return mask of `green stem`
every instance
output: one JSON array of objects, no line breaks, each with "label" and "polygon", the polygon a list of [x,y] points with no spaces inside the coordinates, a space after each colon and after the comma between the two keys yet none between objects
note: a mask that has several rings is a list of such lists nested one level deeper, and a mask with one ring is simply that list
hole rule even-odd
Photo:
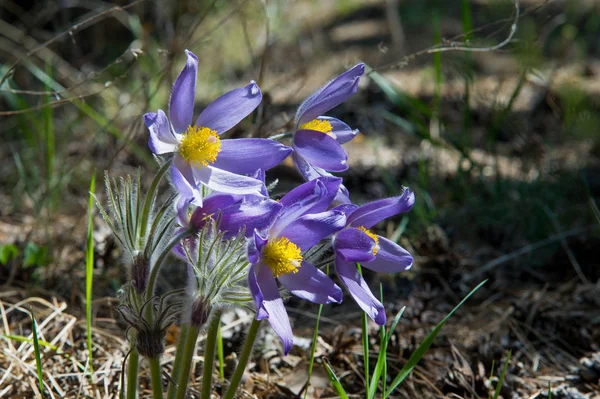
[{"label": "green stem", "polygon": [[137,383],[138,372],[139,360],[139,354],[137,350],[134,345],[129,356],[129,361],[127,373],[127,399],[136,399]]},{"label": "green stem", "polygon": [[183,359],[183,355],[185,348],[186,341],[189,333],[190,325],[186,323],[181,325],[180,331],[173,368],[171,375],[171,380],[172,380],[169,384],[167,395],[167,399],[175,399],[176,392],[177,386],[175,383],[179,378],[180,373]]},{"label": "green stem", "polygon": [[177,381],[177,386],[176,399],[184,399],[186,394],[192,360],[195,350],[197,340],[200,329],[200,326],[190,325],[184,348],[183,355],[181,362],[181,369]]},{"label": "green stem", "polygon": [[151,381],[152,390],[154,399],[163,399],[163,394],[162,377],[161,370],[160,361],[159,357],[154,357],[152,358],[148,358],[149,363],[150,367]]},{"label": "green stem", "polygon": [[232,377],[230,384],[223,398],[224,399],[233,399],[238,387],[246,368],[247,363],[251,354],[252,350],[261,322],[261,321],[254,319],[251,325],[246,338],[242,352],[240,355],[240,359]]},{"label": "green stem", "polygon": [[210,399],[212,388],[212,378],[213,366],[215,355],[216,343],[221,317],[221,310],[214,311],[215,312],[208,329],[206,341],[205,345],[204,364],[202,380],[201,399]]}]

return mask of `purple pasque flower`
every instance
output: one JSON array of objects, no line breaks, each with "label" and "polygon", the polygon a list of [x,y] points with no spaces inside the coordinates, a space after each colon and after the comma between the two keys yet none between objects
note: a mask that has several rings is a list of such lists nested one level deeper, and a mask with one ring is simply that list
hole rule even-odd
[{"label": "purple pasque flower", "polygon": [[401,196],[371,202],[359,207],[355,205],[343,205],[335,209],[345,212],[347,216],[346,227],[334,236],[333,243],[336,258],[335,263],[337,274],[359,306],[379,325],[385,325],[386,321],[385,309],[379,300],[374,296],[363,278],[353,263],[360,262],[363,267],[379,272],[394,273],[408,270],[412,266],[413,258],[405,249],[384,237],[375,234],[368,230],[381,221],[396,214],[408,212],[412,209],[415,199],[414,193],[406,187]]},{"label": "purple pasque flower", "polygon": [[174,84],[170,100],[169,119],[161,109],[156,113],[148,113],[144,115],[145,122],[150,132],[149,147],[155,155],[175,153],[171,174],[174,179],[184,179],[190,188],[180,194],[195,199],[195,205],[201,205],[202,196],[201,185],[212,190],[232,194],[258,194],[263,184],[256,179],[243,175],[254,174],[259,169],[269,169],[281,163],[293,150],[273,140],[252,138],[242,139],[221,139],[220,135],[232,128],[252,112],[261,102],[262,94],[257,84],[253,81],[245,87],[233,90],[221,96],[207,106],[192,125],[198,63],[198,58],[191,52],[186,50],[187,62]]},{"label": "purple pasque flower", "polygon": [[[190,206],[193,200],[181,196],[176,205],[177,213],[177,222],[181,226],[178,232],[185,229],[191,229],[197,232],[201,230],[209,223],[218,223],[217,230],[223,233],[222,239],[226,240],[234,237],[243,230],[246,237],[252,236],[255,229],[263,229],[272,224],[283,206],[274,200],[257,196],[246,196],[217,193],[213,193],[205,198],[202,205],[190,211]],[[174,248],[174,252],[179,256],[185,259],[185,252],[182,245],[178,244]],[[193,247],[197,237],[191,237],[186,244]]]},{"label": "purple pasque flower", "polygon": [[343,212],[338,210],[327,210],[334,198],[341,182],[340,178],[320,178],[303,184],[286,194],[279,202],[283,206],[273,224],[263,231],[255,230],[248,247],[248,258],[251,264],[249,274],[249,287],[255,302],[258,320],[267,319],[274,330],[282,340],[285,354],[289,353],[293,344],[293,336],[289,319],[279,292],[277,280],[294,295],[312,302],[322,304],[333,302],[339,303],[342,299],[342,290],[327,275],[304,259],[302,254],[320,241],[344,227],[346,218]]},{"label": "purple pasque flower", "polygon": [[[353,139],[358,132],[340,120],[332,117],[322,116],[326,112],[342,103],[356,93],[359,81],[364,72],[364,64],[359,63],[310,95],[298,108],[295,119],[295,131],[292,145],[294,149],[293,160],[297,168],[307,181],[320,177],[332,177],[329,171],[340,172],[348,169],[347,156],[341,145]],[[341,184],[336,199],[337,203],[350,203],[348,190]]]},{"label": "purple pasque flower", "polygon": [[342,103],[356,93],[360,77],[364,72],[364,64],[360,63],[340,75],[313,93],[301,104],[296,113],[295,120],[295,131],[293,141],[293,147],[295,151],[294,161],[300,171],[308,180],[313,179],[312,175],[307,177],[306,165],[314,167],[318,170],[340,172],[348,169],[347,156],[341,145],[349,141],[357,134],[357,130],[353,130],[345,123],[335,118],[323,116],[326,112]]}]

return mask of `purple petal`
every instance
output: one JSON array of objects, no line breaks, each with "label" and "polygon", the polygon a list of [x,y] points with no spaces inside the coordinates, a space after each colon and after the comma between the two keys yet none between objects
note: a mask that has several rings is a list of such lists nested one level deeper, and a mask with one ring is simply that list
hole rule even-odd
[{"label": "purple petal", "polygon": [[262,320],[268,316],[268,312],[266,310],[263,305],[264,298],[261,290],[258,284],[255,273],[255,268],[252,263],[249,270],[248,279],[248,283],[251,294],[253,296],[257,312],[256,320]]},{"label": "purple petal", "polygon": [[[186,261],[187,263],[188,259],[183,244],[187,243],[189,249],[192,244],[193,246],[192,241],[196,239],[196,237],[188,237],[188,238],[184,240],[179,242],[174,246],[172,250],[174,254],[182,260]],[[184,227],[180,228],[179,228],[174,231],[173,236],[174,236],[181,233],[186,229]]]},{"label": "purple petal", "polygon": [[198,58],[192,52],[185,50],[187,57],[186,65],[177,78],[174,84],[170,100],[170,106],[169,110],[171,123],[176,133],[183,133],[192,122],[195,94],[198,64]]},{"label": "purple petal", "polygon": [[358,133],[358,129],[351,129],[347,124],[340,120],[336,118],[324,116],[321,116],[317,119],[327,121],[331,124],[332,128],[332,132],[331,132],[339,144],[343,144],[348,142],[352,140]]},{"label": "purple petal", "polygon": [[270,139],[249,138],[247,139],[233,139],[221,141],[221,149],[213,166],[233,173],[242,174],[255,174],[259,169],[268,170],[282,162],[293,151],[291,148]]},{"label": "purple petal", "polygon": [[414,205],[415,199],[414,193],[410,189],[405,188],[404,192],[399,196],[371,202],[362,206],[348,217],[348,224],[355,227],[362,226],[368,229],[385,219],[400,213],[404,213],[410,211]]},{"label": "purple petal", "polygon": [[336,270],[340,279],[354,299],[364,312],[379,325],[386,325],[386,317],[385,310],[382,304],[372,293],[367,284],[354,265],[345,261],[338,257],[336,260]]},{"label": "purple petal", "polygon": [[294,295],[300,298],[319,304],[327,304],[332,302],[341,303],[343,295],[341,289],[324,273],[308,262],[303,261],[297,273],[289,273],[278,277],[279,281]]},{"label": "purple petal", "polygon": [[328,171],[340,172],[348,169],[347,159],[347,155],[344,150],[334,138],[324,133],[310,130],[301,130],[294,133],[293,146],[294,150],[310,164]]},{"label": "purple petal", "polygon": [[247,249],[248,253],[248,259],[251,264],[257,264],[261,258],[261,254],[262,250],[268,241],[268,235],[266,234],[263,235],[259,230],[255,229],[254,230],[253,234],[250,238]]},{"label": "purple petal", "polygon": [[391,241],[378,235],[379,243],[379,250],[374,260],[370,262],[366,262],[361,265],[377,272],[390,273],[395,273],[405,271],[411,268],[413,263],[413,257],[403,248]]},{"label": "purple petal", "polygon": [[355,228],[346,228],[336,235],[334,242],[334,248],[337,256],[348,262],[369,262],[375,259],[373,253],[376,243],[374,239],[370,237],[364,232]]},{"label": "purple petal", "polygon": [[347,216],[351,214],[357,209],[359,208],[359,206],[351,203],[346,203],[339,205],[332,209],[333,210],[338,210],[342,212]]},{"label": "purple petal", "polygon": [[302,251],[306,251],[323,239],[344,228],[346,218],[344,214],[338,211],[328,211],[320,213],[304,215],[289,224],[277,235],[272,235],[272,237],[279,236],[285,237],[298,246]]},{"label": "purple petal", "polygon": [[158,155],[162,154],[175,152],[179,143],[179,141],[173,134],[166,115],[162,110],[158,110],[158,113],[148,113],[144,115],[144,120],[150,134],[148,142],[149,147],[153,153]]},{"label": "purple petal", "polygon": [[190,224],[195,230],[199,230],[203,228],[209,220],[217,218],[217,214],[221,209],[226,208],[242,200],[242,196],[236,195],[216,193],[204,198],[202,206],[195,209],[190,219]]},{"label": "purple petal", "polygon": [[193,168],[192,169],[194,176],[199,182],[212,190],[224,193],[233,194],[249,194],[260,195],[263,184],[260,180],[236,174],[208,165],[207,167]]},{"label": "purple petal", "polygon": [[281,339],[284,347],[284,354],[287,355],[293,346],[293,335],[288,315],[286,311],[275,280],[269,268],[265,265],[261,264],[258,268],[257,279],[257,285],[259,286],[263,296],[262,306],[263,306],[268,315],[268,321],[273,329]]},{"label": "purple petal", "polygon": [[219,193],[215,193],[206,197],[203,202],[203,209],[208,213],[212,214],[222,209],[230,206],[242,200],[243,200],[243,196],[239,195],[227,194]]},{"label": "purple petal", "polygon": [[196,126],[201,126],[210,128],[220,134],[232,128],[257,108],[262,99],[262,94],[257,84],[253,80],[252,82],[243,88],[236,89],[229,92],[216,99],[205,108],[196,120]]},{"label": "purple petal", "polygon": [[334,201],[335,204],[350,204],[352,203],[349,197],[349,192],[347,188],[342,184],[339,189],[335,198]]},{"label": "purple petal", "polygon": [[193,205],[202,206],[202,193],[198,188],[192,173],[192,169],[180,156],[176,155],[174,158],[171,168],[171,180],[177,192],[183,198],[190,200]]},{"label": "purple petal", "polygon": [[350,98],[357,90],[359,80],[364,72],[364,64],[360,63],[343,73],[321,88],[309,96],[299,107],[296,114],[296,118],[297,125],[301,125],[318,117]]},{"label": "purple petal", "polygon": [[300,185],[288,192],[285,196],[280,199],[280,203],[285,207],[289,207],[295,204],[302,203],[306,206],[306,213],[310,212],[314,213],[323,211],[327,209],[333,200],[336,191],[341,183],[342,179],[331,175],[324,177],[318,177]]},{"label": "purple petal", "polygon": [[250,177],[260,180],[263,184],[261,191],[261,195],[264,197],[269,197],[266,185],[266,174],[264,170],[260,169],[255,172],[256,173],[250,174]]},{"label": "purple petal", "polygon": [[176,211],[177,215],[177,220],[178,224],[182,227],[188,227],[190,219],[188,212],[189,206],[193,199],[180,196],[175,206]]},{"label": "purple petal", "polygon": [[321,212],[327,209],[333,200],[342,179],[331,177],[319,178],[303,184],[297,187],[284,196],[279,202],[285,207],[280,213],[279,217],[271,228],[271,235],[278,236],[280,231],[284,229],[287,225],[296,220],[305,214]]},{"label": "purple petal", "polygon": [[268,199],[261,200],[253,200],[241,202],[228,207],[222,210],[219,227],[220,230],[229,232],[223,237],[226,239],[233,237],[243,228],[245,229],[245,236],[248,237],[252,235],[254,231],[269,227],[282,207],[278,202]]},{"label": "purple petal", "polygon": [[[322,169],[310,164],[303,158],[296,153],[292,153],[292,158],[297,168],[306,180],[309,181],[314,180],[321,177],[336,177]],[[337,191],[333,202],[341,204],[351,203],[349,196],[349,192],[343,184],[340,184]]]}]

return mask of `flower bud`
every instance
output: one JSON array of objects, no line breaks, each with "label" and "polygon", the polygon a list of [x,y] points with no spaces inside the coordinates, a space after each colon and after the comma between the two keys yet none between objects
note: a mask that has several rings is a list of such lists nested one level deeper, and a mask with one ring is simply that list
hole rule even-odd
[{"label": "flower bud", "polygon": [[210,303],[202,297],[197,297],[194,301],[191,306],[191,316],[190,320],[192,325],[199,327],[206,323],[209,317],[211,309]]},{"label": "flower bud", "polygon": [[134,254],[134,257],[131,272],[132,285],[138,294],[143,294],[146,290],[149,278],[149,262],[142,252]]}]

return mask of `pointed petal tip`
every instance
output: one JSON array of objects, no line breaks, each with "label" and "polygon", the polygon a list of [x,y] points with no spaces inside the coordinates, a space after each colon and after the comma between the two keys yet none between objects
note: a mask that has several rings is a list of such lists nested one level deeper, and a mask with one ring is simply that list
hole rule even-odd
[{"label": "pointed petal tip", "polygon": [[376,324],[380,325],[381,326],[385,326],[387,321],[385,310],[379,310],[375,316],[374,320]]},{"label": "pointed petal tip", "polygon": [[255,96],[259,95],[262,96],[262,93],[257,83],[253,80],[251,80],[249,84],[245,87],[248,88],[250,96]]},{"label": "pointed petal tip", "polygon": [[198,61],[198,57],[191,51],[187,49],[185,49],[185,53],[188,58],[188,62],[189,62],[189,58],[191,58],[195,61],[197,62]]},{"label": "pointed petal tip", "polygon": [[282,340],[284,348],[284,355],[287,356],[291,350],[293,346],[293,339],[291,340]]}]

